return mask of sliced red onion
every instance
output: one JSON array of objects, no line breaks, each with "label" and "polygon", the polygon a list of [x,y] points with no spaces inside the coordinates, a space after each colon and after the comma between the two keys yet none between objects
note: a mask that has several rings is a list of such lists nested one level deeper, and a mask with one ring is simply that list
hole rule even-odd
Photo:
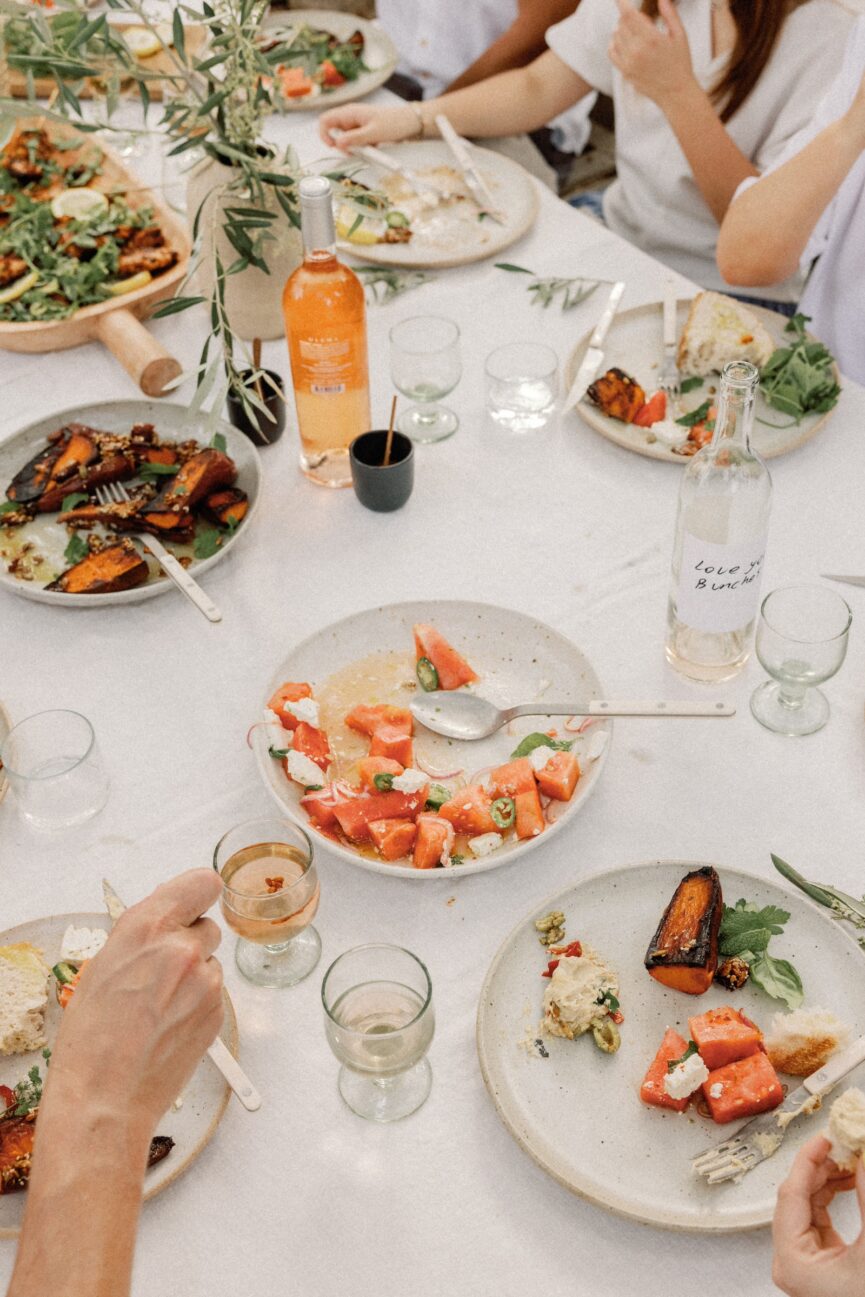
[{"label": "sliced red onion", "polygon": [[547,823],[551,825],[555,823],[567,809],[569,804],[568,802],[557,800],[551,800],[548,806],[544,812],[544,816]]},{"label": "sliced red onion", "polygon": [[416,754],[414,761],[415,767],[434,779],[445,779],[459,777],[463,772],[463,768],[447,771],[439,770],[430,765],[430,763]]},{"label": "sliced red onion", "polygon": [[[603,719],[602,717],[592,716],[582,718],[574,716],[568,718],[564,726],[565,730],[572,733],[582,733],[593,725],[598,723]],[[577,725],[573,722],[579,722]]]},{"label": "sliced red onion", "polygon": [[554,800],[542,793],[539,793],[539,799],[543,810],[546,810],[552,800]]},{"label": "sliced red onion", "polygon": [[488,779],[495,767],[489,766],[481,769],[471,775],[468,781],[470,785],[480,784],[486,786]]}]

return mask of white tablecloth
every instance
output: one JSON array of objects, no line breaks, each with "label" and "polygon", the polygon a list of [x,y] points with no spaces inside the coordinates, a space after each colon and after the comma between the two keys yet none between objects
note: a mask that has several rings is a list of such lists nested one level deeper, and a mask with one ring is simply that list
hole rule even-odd
[{"label": "white tablecloth", "polygon": [[[723,1274],[725,1291],[756,1297],[772,1291],[768,1232],[723,1239],[666,1234],[613,1217],[567,1193],[535,1167],[500,1125],[480,1078],[474,1043],[476,1001],[484,973],[500,941],[539,901],[589,872],[663,856],[714,861],[769,875],[769,850],[859,893],[864,832],[863,639],[856,624],[847,664],[828,688],[834,715],[823,733],[797,742],[774,736],[752,721],[746,699],[762,675],[757,663],[720,692],[741,708],[729,723],[620,721],[601,787],[573,827],[512,868],[432,886],[381,877],[339,862],[320,848],[322,962],[316,974],[290,992],[258,990],[241,981],[225,942],[226,980],[238,1011],[242,1061],[266,1098],[257,1116],[232,1103],[214,1140],[191,1171],[142,1212],[134,1292],[235,1297],[239,1294],[519,1297],[656,1293]],[[494,344],[528,338],[547,340],[562,360],[600,312],[600,295],[568,314],[531,307],[521,279],[482,264],[450,273],[369,315],[373,408],[381,424],[390,401],[387,331],[395,321],[419,313],[450,314],[461,327],[465,374],[452,400],[462,425],[450,442],[418,450],[415,494],[399,514],[372,515],[352,495],[314,488],[298,472],[295,432],[264,452],[264,504],[242,545],[206,582],[225,619],[211,626],[174,592],[140,606],[75,613],[0,595],[0,696],[16,719],[46,707],[77,707],[94,721],[114,785],[108,808],[90,825],[54,841],[22,827],[10,798],[0,808],[0,915],[3,927],[46,913],[99,908],[103,873],[130,902],[183,867],[210,865],[212,844],[234,821],[271,808],[243,738],[271,675],[291,645],[326,623],[368,606],[429,595],[499,602],[547,620],[588,652],[611,696],[705,697],[666,667],[662,651],[668,571],[679,472],[608,444],[571,416],[558,428],[516,438],[485,426],[482,361]],[[366,1124],[343,1107],[322,1026],[319,987],[327,963],[351,945],[381,938],[415,950],[431,968],[438,1019],[432,1096],[420,1113],[390,1128]],[[764,588],[814,578],[822,571],[865,570],[861,533],[865,392],[850,383],[823,434],[772,466],[775,496]],[[624,278],[626,308],[661,297],[662,267],[541,190],[537,226],[507,257],[540,272]],[[39,358],[0,353],[0,437],[74,402],[137,396],[133,383],[107,353],[89,346]],[[152,324],[153,331],[187,364],[197,355],[203,318],[189,313]],[[305,162],[320,155],[311,119],[297,116],[271,125],[274,138],[293,138]],[[283,343],[265,346],[265,363],[288,375]],[[13,1246],[0,1243],[0,1282],[11,1273]],[[859,622],[865,592],[847,591]]]}]

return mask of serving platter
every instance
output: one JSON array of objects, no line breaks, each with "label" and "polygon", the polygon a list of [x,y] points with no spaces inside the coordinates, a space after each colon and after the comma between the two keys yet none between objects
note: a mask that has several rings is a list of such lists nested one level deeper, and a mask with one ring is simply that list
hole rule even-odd
[{"label": "serving platter", "polygon": [[[469,144],[470,151],[504,218],[503,225],[479,216],[476,205],[469,199],[461,203],[440,206],[412,220],[413,235],[409,242],[360,244],[343,239],[338,242],[339,249],[367,262],[401,268],[447,268],[476,262],[501,252],[528,232],[537,217],[539,198],[534,180],[519,164],[500,154]],[[450,150],[441,139],[393,144],[386,147],[387,154],[425,178],[433,178],[437,169],[446,168],[451,177],[458,177]],[[374,165],[365,163],[352,170],[352,178],[370,187],[388,191],[396,178]]]},{"label": "serving platter", "polygon": [[[716,1234],[762,1227],[771,1221],[778,1189],[802,1143],[823,1128],[821,1117],[794,1121],[779,1151],[738,1182],[711,1186],[691,1171],[691,1158],[734,1133],[742,1123],[718,1125],[689,1109],[683,1114],[645,1106],[638,1097],[640,1085],[668,1024],[688,1036],[687,1018],[723,1004],[740,1007],[764,1029],[784,1006],[748,985],[732,994],[716,984],[702,996],[683,995],[659,985],[644,971],[643,958],[661,915],[682,876],[705,862],[652,861],[597,873],[538,903],[502,943],[485,977],[477,1017],[477,1045],[482,1075],[494,1106],[511,1135],[544,1171],[566,1188],[608,1210],[657,1227]],[[865,1033],[865,982],[862,952],[826,910],[764,878],[716,864],[727,905],[743,897],[761,907],[772,903],[792,914],[777,942],[777,955],[792,959],[803,980],[806,1006],[829,1008],[851,1027],[854,1037]],[[574,1041],[544,1036],[545,1059],[537,1049],[547,955],[532,924],[552,909],[566,914],[566,941],[585,940],[610,962],[620,976],[621,1047],[615,1055],[602,1054],[587,1036]],[[865,1064],[843,1081],[841,1088],[863,1083]]]},{"label": "serving platter", "polygon": [[[350,665],[376,655],[401,655],[406,666],[401,675],[414,677],[412,626],[420,621],[434,625],[466,656],[481,679],[473,689],[501,706],[545,696],[558,699],[603,697],[603,690],[592,663],[579,648],[553,628],[525,614],[491,605],[447,600],[426,600],[385,606],[358,613],[323,628],[292,649],[261,692],[261,708],[284,681],[309,682],[317,698],[324,683]],[[287,778],[281,762],[269,756],[267,726],[259,725],[252,731],[251,740],[261,777],[274,800],[291,819],[310,833],[314,848],[337,856],[350,864],[391,876],[410,878],[420,883],[489,871],[520,860],[570,824],[594,791],[610,748],[608,740],[596,760],[587,761],[573,796],[557,820],[538,837],[518,842],[508,840],[490,855],[449,868],[421,870],[362,854],[316,832],[301,805],[302,788]],[[523,735],[562,724],[562,719],[539,717],[525,718],[486,740],[468,743],[450,740],[415,726],[416,758],[433,769],[450,770],[461,767],[468,773],[504,763]],[[332,710],[336,719],[357,702],[392,701],[383,694],[353,699]],[[324,705],[321,724],[333,741],[339,738],[339,725],[331,727]],[[612,722],[604,720],[588,732],[611,736]],[[399,705],[407,707],[410,693],[399,694]]]},{"label": "serving platter", "polygon": [[[208,413],[193,415],[184,407],[152,400],[138,399],[101,402],[77,406],[39,419],[0,444],[0,499],[15,473],[44,445],[48,435],[68,422],[78,421],[108,432],[128,432],[134,423],[152,423],[162,438],[180,441],[194,437],[206,447],[216,430],[225,437],[227,454],[236,462],[238,472],[236,485],[247,493],[250,507],[242,524],[210,558],[192,561],[189,570],[198,580],[232,551],[250,526],[259,501],[261,482],[261,462],[254,444],[231,425],[219,419],[212,427]],[[44,582],[69,566],[62,554],[69,539],[65,526],[57,525],[57,514],[42,514],[23,527],[3,528],[0,518],[0,588],[34,601],[61,607],[88,609],[141,602],[176,588],[150,556],[146,557],[152,572],[147,583],[133,589],[102,594],[73,595],[44,589],[37,581],[21,581],[7,571],[7,562],[21,543],[32,541],[44,559]],[[191,546],[167,543],[167,549],[179,556],[192,554]]]},{"label": "serving platter", "polygon": [[277,32],[306,25],[330,32],[341,41],[345,41],[358,29],[364,36],[364,61],[370,70],[353,80],[311,98],[289,99],[281,97],[278,102],[279,112],[320,111],[365,97],[385,83],[394,71],[399,58],[397,49],[384,29],[378,23],[348,12],[317,9],[293,9],[287,14],[270,12],[261,29],[270,38]]},{"label": "serving platter", "polygon": [[[658,388],[663,354],[663,303],[656,302],[617,313],[605,342],[602,372],[617,366],[635,379],[646,390],[647,397]],[[813,437],[824,427],[832,412],[806,415],[799,424],[792,423],[782,412],[772,407],[758,393],[751,445],[763,459],[773,458],[792,451]],[[610,418],[585,396],[575,410],[590,428],[621,447],[647,457],[682,466],[688,463],[690,457],[679,454],[652,437],[651,430]],[[789,319],[778,313],[749,303],[748,307],[767,328],[778,346],[789,345],[783,331]],[[719,375],[713,373],[702,385],[681,398],[681,413],[696,409],[709,397],[715,397],[719,389]],[[580,340],[566,362],[565,373],[566,391],[571,387],[588,346],[591,333],[590,329]],[[677,306],[677,329],[680,336],[690,309],[691,301],[680,301]],[[841,376],[835,366],[835,378],[840,384]]]},{"label": "serving platter", "polygon": [[[155,1196],[188,1170],[212,1138],[224,1114],[231,1092],[226,1082],[208,1058],[204,1057],[183,1093],[181,1107],[172,1109],[160,1120],[156,1134],[171,1136],[176,1145],[166,1158],[146,1172],[144,1201]],[[63,934],[68,926],[109,929],[110,921],[104,912],[56,915],[28,922],[0,933],[0,945],[29,941],[42,951],[49,966],[57,962]],[[29,1053],[0,1056],[0,1083],[13,1088],[34,1064],[38,1065],[44,1079],[46,1067],[39,1050]],[[27,1195],[24,1191],[0,1196],[0,1238],[14,1237],[20,1230]],[[237,1054],[238,1035],[235,1013],[228,993],[224,992],[225,1016],[220,1036],[232,1054]],[[56,1038],[63,1012],[56,1001],[53,977],[50,983],[45,1032],[49,1049]]]},{"label": "serving platter", "polygon": [[93,341],[101,341],[148,396],[160,396],[181,373],[180,363],[169,354],[141,323],[157,304],[174,295],[187,273],[192,240],[184,222],[152,193],[146,190],[110,149],[75,130],[67,123],[38,117],[14,120],[15,129],[45,128],[53,139],[79,143],[64,153],[64,160],[69,164],[91,155],[95,146],[102,151],[101,171],[90,187],[108,192],[117,190],[127,195],[130,208],[152,207],[154,218],[179,256],[176,264],[144,286],[112,298],[80,308],[67,318],[41,321],[0,321],[0,349],[28,354],[65,350]]}]

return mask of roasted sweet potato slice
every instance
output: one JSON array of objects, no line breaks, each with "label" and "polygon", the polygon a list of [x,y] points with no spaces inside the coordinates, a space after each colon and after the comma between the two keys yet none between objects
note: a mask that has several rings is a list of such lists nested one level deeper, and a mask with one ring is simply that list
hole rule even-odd
[{"label": "roasted sweet potato slice", "polygon": [[61,451],[52,468],[51,479],[46,489],[50,491],[52,483],[57,483],[77,473],[82,468],[93,463],[100,456],[97,444],[89,430],[80,425],[73,425],[68,428],[68,437],[62,445]]},{"label": "roasted sweet potato slice", "polygon": [[165,540],[183,543],[193,539],[195,532],[195,521],[191,515],[146,509],[137,516],[140,529]]},{"label": "roasted sweet potato slice", "polygon": [[147,445],[136,448],[139,464],[150,463],[172,466],[178,462],[178,456],[174,447],[164,446]]},{"label": "roasted sweet potato slice", "polygon": [[247,514],[249,506],[247,494],[238,488],[228,488],[208,495],[202,503],[201,512],[204,517],[219,526],[239,525]]},{"label": "roasted sweet potato slice", "polygon": [[6,492],[7,498],[23,504],[37,500],[42,494],[51,477],[54,465],[61,454],[61,447],[57,445],[50,445],[46,448],[40,449],[14,476]]},{"label": "roasted sweet potato slice", "polygon": [[106,593],[134,588],[147,580],[149,568],[130,540],[122,540],[96,553],[92,553],[60,575],[60,576],[45,589],[72,594]]},{"label": "roasted sweet potato slice", "polygon": [[188,458],[154,503],[157,510],[187,513],[201,500],[219,488],[233,485],[237,475],[237,469],[232,459],[220,451],[212,448],[207,448]]},{"label": "roasted sweet potato slice", "polygon": [[717,873],[711,866],[707,866],[686,875],[679,884],[663,916],[645,956],[645,966],[654,979],[666,986],[693,995],[703,994],[711,986],[718,964],[718,936],[723,910],[721,887]]},{"label": "roasted sweet potato slice", "polygon": [[92,465],[83,467],[81,472],[67,478],[60,482],[52,481],[38,499],[36,506],[38,512],[54,512],[61,508],[63,499],[69,494],[81,492],[91,493],[96,486],[127,479],[135,475],[136,469],[133,457],[119,452],[110,455]]},{"label": "roasted sweet potato slice", "polygon": [[646,402],[646,393],[635,380],[619,368],[613,367],[591,384],[587,391],[588,397],[608,416],[629,424]]}]

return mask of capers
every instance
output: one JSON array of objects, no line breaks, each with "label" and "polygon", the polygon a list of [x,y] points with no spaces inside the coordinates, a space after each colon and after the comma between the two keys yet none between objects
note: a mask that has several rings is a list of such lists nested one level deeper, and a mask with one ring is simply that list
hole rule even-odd
[{"label": "capers", "polygon": [[598,1048],[607,1053],[616,1053],[622,1040],[617,1026],[609,1016],[592,1021],[591,1028],[594,1040]]}]

